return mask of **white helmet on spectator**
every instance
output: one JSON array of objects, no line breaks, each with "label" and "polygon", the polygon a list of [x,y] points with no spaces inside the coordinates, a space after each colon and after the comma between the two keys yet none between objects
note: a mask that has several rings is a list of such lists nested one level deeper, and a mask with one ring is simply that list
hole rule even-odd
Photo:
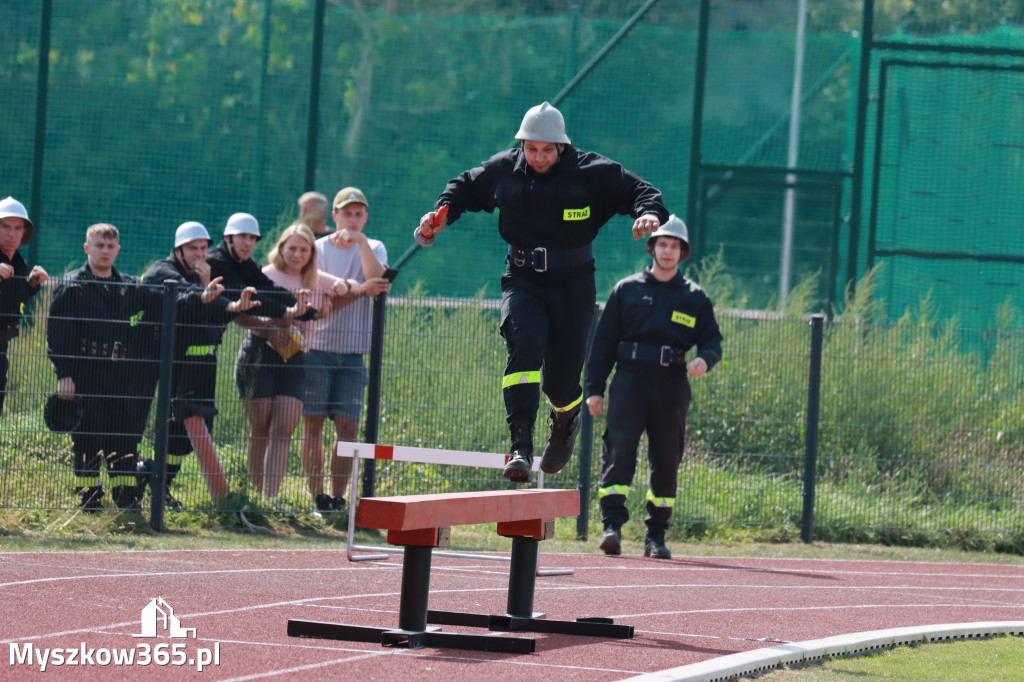
[{"label": "white helmet on spectator", "polygon": [[261,237],[258,223],[255,217],[247,213],[234,213],[228,220],[224,232],[224,237],[237,234],[247,234],[254,235],[258,241]]},{"label": "white helmet on spectator", "polygon": [[11,217],[21,218],[24,222],[25,229],[22,237],[21,246],[26,245],[30,240],[33,234],[34,226],[32,222],[29,218],[26,210],[23,204],[10,196],[0,201],[0,219]]},{"label": "white helmet on spectator", "polygon": [[677,238],[682,242],[681,247],[681,256],[680,260],[686,260],[691,255],[691,248],[688,238],[688,231],[684,222],[673,213],[667,222],[662,225],[654,232],[649,235],[646,242],[646,249],[649,255],[653,256],[654,248],[657,238],[663,236]]},{"label": "white helmet on spectator", "polygon": [[207,239],[208,245],[212,245],[212,240],[204,226],[196,221],[190,221],[180,225],[177,229],[175,235],[174,248],[177,248],[189,242],[200,239]]},{"label": "white helmet on spectator", "polygon": [[527,111],[522,121],[521,126],[514,138],[521,140],[529,140],[541,142],[564,143],[569,144],[570,140],[566,134],[564,119],[559,110],[546,101],[541,104],[531,108]]}]

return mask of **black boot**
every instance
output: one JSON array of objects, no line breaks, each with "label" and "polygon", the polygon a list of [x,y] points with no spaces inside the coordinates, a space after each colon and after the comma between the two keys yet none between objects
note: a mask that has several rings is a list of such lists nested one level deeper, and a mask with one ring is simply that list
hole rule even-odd
[{"label": "black boot", "polygon": [[644,552],[644,556],[659,559],[671,559],[671,554],[669,550],[665,545],[664,530],[656,530],[648,529],[645,536]]},{"label": "black boot", "polygon": [[559,473],[571,457],[576,440],[581,428],[581,404],[568,411],[561,411],[551,410],[550,419],[551,434],[544,452],[540,468],[544,473],[551,474]]},{"label": "black boot", "polygon": [[81,507],[84,512],[89,513],[98,513],[104,509],[102,504],[103,488],[99,486],[79,488],[79,492],[81,499]]},{"label": "black boot", "polygon": [[607,555],[621,555],[621,530],[618,525],[610,524],[605,524],[604,529],[604,533],[599,547]]},{"label": "black boot", "polygon": [[111,491],[111,496],[118,508],[123,511],[141,511],[140,498],[137,485],[122,485],[113,487]]},{"label": "black boot", "polygon": [[533,460],[533,424],[515,422],[508,424],[511,438],[511,447],[509,459],[503,470],[503,476],[513,482],[520,483],[531,483],[531,468]]},{"label": "black boot", "polygon": [[153,460],[148,459],[138,461],[136,470],[137,478],[137,493],[140,500],[144,497],[146,486],[150,483],[150,479],[153,467]]}]

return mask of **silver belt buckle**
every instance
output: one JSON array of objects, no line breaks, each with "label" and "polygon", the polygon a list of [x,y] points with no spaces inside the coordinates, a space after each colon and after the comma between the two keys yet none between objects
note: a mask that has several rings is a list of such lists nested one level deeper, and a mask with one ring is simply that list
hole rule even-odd
[{"label": "silver belt buckle", "polygon": [[548,265],[548,259],[547,257],[548,253],[546,247],[538,247],[534,249],[534,254],[543,254],[543,267],[535,265],[534,269],[538,272],[546,272]]},{"label": "silver belt buckle", "polygon": [[670,365],[671,361],[666,359],[666,352],[672,353],[672,346],[663,346],[660,348],[659,363],[661,366],[666,367]]}]

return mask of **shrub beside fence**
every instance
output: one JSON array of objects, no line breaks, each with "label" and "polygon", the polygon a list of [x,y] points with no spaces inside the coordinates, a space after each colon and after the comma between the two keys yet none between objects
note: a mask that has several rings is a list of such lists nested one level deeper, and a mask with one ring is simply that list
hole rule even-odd
[{"label": "shrub beside fence", "polygon": [[[779,315],[718,310],[726,358],[712,373],[695,382],[672,530],[676,537],[729,537],[732,533],[786,541],[812,529],[815,540],[962,546],[1024,552],[1020,390],[1024,339],[1010,325],[994,330],[963,329],[929,320],[927,307],[898,321],[870,323],[870,299],[861,289],[844,313],[822,326],[818,435],[807,438],[812,326],[797,302]],[[499,380],[505,357],[495,300],[404,298],[376,302],[382,328],[378,396],[365,429],[380,443],[504,453],[508,445]],[[45,291],[8,350],[11,367],[6,411],[0,420],[0,508],[68,511],[78,506],[72,485],[70,438],[46,430],[41,407],[57,385],[45,348]],[[233,383],[232,366],[243,331],[231,325],[220,348],[215,443],[235,495],[222,508],[246,504],[259,511],[313,511],[300,463],[298,433],[292,444],[286,478],[278,498],[261,501],[249,487],[246,470],[247,423]],[[364,475],[363,493],[400,494],[488,489],[509,486],[497,470],[380,461]],[[585,535],[589,519],[599,519],[596,496],[603,417],[592,421],[592,450],[582,446],[562,474],[546,479],[547,486],[582,486],[587,505],[578,530]],[[216,512],[192,455],[171,491],[189,512]],[[642,451],[628,504],[639,535],[648,470]],[[807,453],[814,454],[813,527],[805,515]],[[154,456],[154,414],[142,442],[140,457]],[[538,416],[537,445],[546,437],[546,409]],[[167,524],[174,526],[176,515],[168,509]],[[333,445],[328,428],[324,447]]]}]

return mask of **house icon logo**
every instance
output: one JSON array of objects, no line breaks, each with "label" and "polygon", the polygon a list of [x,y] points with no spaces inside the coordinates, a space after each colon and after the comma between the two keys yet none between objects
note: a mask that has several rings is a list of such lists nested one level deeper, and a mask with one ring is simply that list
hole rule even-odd
[{"label": "house icon logo", "polygon": [[181,628],[180,619],[174,615],[172,607],[161,597],[153,598],[141,611],[141,633],[132,636],[137,637],[155,637],[163,635],[172,638],[196,638],[196,628]]}]

